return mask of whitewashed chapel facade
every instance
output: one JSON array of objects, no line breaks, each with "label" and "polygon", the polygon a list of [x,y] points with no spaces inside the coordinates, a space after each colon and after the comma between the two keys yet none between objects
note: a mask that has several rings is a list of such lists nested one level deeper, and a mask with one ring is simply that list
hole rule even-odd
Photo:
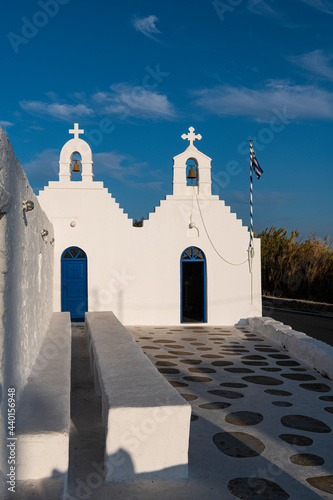
[{"label": "whitewashed chapel facade", "polygon": [[[185,151],[173,158],[173,192],[164,199],[141,227],[135,227],[102,183],[94,181],[92,152],[88,144],[79,136],[84,133],[76,123],[70,133],[75,135],[61,148],[59,181],[52,181],[40,192],[38,200],[54,227],[54,311],[70,311],[73,319],[82,320],[85,311],[113,311],[124,324],[148,324],[170,325],[197,322],[219,325],[234,324],[246,318],[261,315],[260,240],[254,239],[255,252],[251,267],[249,260],[249,231],[217,195],[212,195],[211,182],[211,159],[194,147],[194,141],[200,139],[192,127],[181,137],[190,142]],[[81,181],[73,181],[71,174],[73,159],[78,157],[82,168]],[[193,186],[187,179],[190,163],[196,176]]]}]

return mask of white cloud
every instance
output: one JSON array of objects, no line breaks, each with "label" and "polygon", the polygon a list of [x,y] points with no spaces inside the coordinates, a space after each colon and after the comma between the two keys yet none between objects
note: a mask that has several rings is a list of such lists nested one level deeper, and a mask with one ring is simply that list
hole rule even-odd
[{"label": "white cloud", "polygon": [[100,175],[104,177],[109,177],[120,181],[128,186],[140,187],[140,189],[149,190],[156,189],[160,189],[163,183],[164,182],[152,180],[150,181],[145,179],[154,178],[155,172],[150,171],[146,162],[137,162],[134,158],[129,155],[111,151],[111,152],[94,153],[94,172],[96,176]]},{"label": "white cloud", "polygon": [[[288,203],[295,198],[296,194],[293,192],[267,191],[261,192],[263,191],[256,191],[256,204],[259,205],[274,205],[274,206]],[[231,195],[228,198],[228,202],[243,205],[249,205],[249,195],[241,191],[232,191]]]},{"label": "white cloud", "polygon": [[310,86],[291,85],[290,83],[276,80],[268,83],[259,90],[242,87],[234,87],[225,85],[212,88],[195,91],[197,105],[214,114],[224,116],[246,116],[258,121],[262,121],[269,122],[274,115],[274,111],[277,110],[281,113],[287,113],[297,120],[304,119],[329,119],[333,118],[333,93],[320,89],[315,86]]},{"label": "white cloud", "polygon": [[27,174],[30,173],[37,174],[46,172],[46,176],[49,178],[51,177],[50,173],[57,174],[59,171],[59,150],[55,149],[48,149],[36,154],[30,161],[22,165]]},{"label": "white cloud", "polygon": [[[93,170],[95,175],[100,177],[116,179],[128,185],[137,184],[145,175],[147,167],[147,163],[137,163],[135,159],[128,155],[115,152],[102,152],[94,154],[94,163]],[[55,149],[47,149],[35,155],[29,162],[22,165],[27,175],[30,182],[34,185],[36,189],[41,189],[48,184],[48,180],[58,180],[59,166],[59,150]]]},{"label": "white cloud", "polygon": [[162,189],[163,183],[162,181],[152,181],[150,182],[146,182],[138,183],[139,185],[138,187],[142,190],[153,191],[155,192]]},{"label": "white cloud", "polygon": [[111,92],[99,92],[92,97],[98,104],[103,106],[103,112],[109,114],[118,114],[124,117],[131,116],[145,118],[171,118],[175,116],[175,111],[173,106],[168,100],[167,96],[156,92],[147,90],[141,86],[134,86],[124,83],[111,85]]},{"label": "white cloud", "polygon": [[307,4],[319,10],[328,14],[333,15],[333,8],[332,1],[330,0],[300,0]]},{"label": "white cloud", "polygon": [[37,154],[28,162],[21,164],[28,177],[30,184],[34,186],[34,190],[37,191],[47,185],[49,180],[58,180],[59,166],[59,150],[55,149],[47,149]]},{"label": "white cloud", "polygon": [[50,116],[54,118],[65,120],[67,121],[77,117],[86,116],[90,116],[94,114],[94,110],[84,104],[78,104],[74,105],[70,104],[53,102],[54,103],[48,103],[40,101],[21,101],[20,105],[23,110],[31,114],[36,115],[43,115]]},{"label": "white cloud", "polygon": [[[83,117],[87,117],[105,115],[120,115],[121,120],[130,117],[137,117],[145,119],[158,118],[170,119],[176,116],[175,110],[165,94],[150,90],[146,90],[144,86],[136,86],[125,83],[119,83],[111,86],[109,91],[98,92],[90,96],[76,94],[76,98],[84,97],[84,101],[77,104],[71,104],[62,102],[54,95],[56,102],[30,101],[21,101],[19,104],[24,111],[32,115],[40,117],[46,116],[67,121],[71,121]],[[48,93],[49,99],[52,95]]]},{"label": "white cloud", "polygon": [[0,126],[5,130],[10,127],[14,125],[14,123],[8,121],[4,121],[0,120]]},{"label": "white cloud", "polygon": [[141,171],[135,167],[135,162],[134,165],[130,165],[131,159],[128,155],[122,154],[115,152],[104,152],[100,153],[94,153],[94,170],[97,175],[100,173],[106,176],[114,178],[123,182],[128,182],[134,178],[132,177],[137,177],[141,175]]},{"label": "white cloud", "polygon": [[98,92],[92,96],[93,100],[97,103],[99,103],[103,104],[109,100],[109,97],[107,92]]},{"label": "white cloud", "polygon": [[145,17],[141,18],[137,17],[134,17],[132,22],[134,27],[136,31],[140,32],[146,36],[151,38],[156,39],[152,34],[157,34],[161,33],[156,26],[156,24],[158,20],[157,16],[153,15],[152,15]]},{"label": "white cloud", "polygon": [[[276,7],[279,2],[275,0],[248,0],[247,9],[251,12],[258,15],[274,18],[282,20],[283,18],[283,13],[279,11]],[[299,1],[311,6],[325,13],[333,15],[333,9],[332,0],[299,0]]]},{"label": "white cloud", "polygon": [[329,80],[333,80],[333,65],[330,63],[333,59],[333,55],[327,55],[321,50],[316,50],[309,53],[306,53],[299,56],[292,56],[288,57],[288,60],[297,65],[313,73],[321,76]]},{"label": "white cloud", "polygon": [[280,26],[287,28],[295,28],[300,25],[289,19],[287,10],[282,8],[281,3],[277,0],[248,0],[246,7],[249,12],[253,14],[261,16],[269,19],[273,22]]},{"label": "white cloud", "polygon": [[34,130],[38,131],[42,131],[45,129],[39,125],[32,124],[34,125],[30,125],[28,128],[29,131]]},{"label": "white cloud", "polygon": [[249,0],[247,7],[251,12],[257,14],[257,15],[273,17],[279,17],[280,15],[277,10],[273,7],[272,0]]},{"label": "white cloud", "polygon": [[[93,171],[97,179],[115,179],[127,186],[137,188],[141,191],[161,190],[163,183],[158,171],[150,169],[147,162],[138,162],[135,158],[130,155],[120,153],[116,151],[94,153],[94,160]],[[47,185],[50,180],[58,180],[60,150],[51,148],[40,152],[33,156],[31,160],[22,165],[31,185],[33,186],[36,193]]]}]

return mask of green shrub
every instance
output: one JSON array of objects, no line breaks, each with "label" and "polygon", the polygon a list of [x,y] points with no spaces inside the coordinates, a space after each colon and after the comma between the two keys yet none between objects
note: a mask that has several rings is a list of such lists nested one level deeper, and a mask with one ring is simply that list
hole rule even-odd
[{"label": "green shrub", "polygon": [[292,231],[291,236],[287,236],[287,231],[282,228],[278,229],[272,227],[266,229],[257,236],[261,239],[262,271],[262,288],[264,294],[275,296],[333,303],[333,257],[332,238],[316,239],[315,235],[311,235],[304,241],[300,240],[298,231]]}]

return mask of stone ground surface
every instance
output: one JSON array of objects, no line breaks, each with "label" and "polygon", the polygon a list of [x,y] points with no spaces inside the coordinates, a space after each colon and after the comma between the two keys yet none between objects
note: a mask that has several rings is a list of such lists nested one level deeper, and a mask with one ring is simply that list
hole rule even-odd
[{"label": "stone ground surface", "polygon": [[[67,499],[80,499],[105,500],[109,499],[146,500],[210,499],[231,500],[238,498],[249,500],[310,499],[333,499],[333,382],[324,378],[309,368],[292,359],[288,352],[253,334],[248,327],[132,327],[127,328],[154,365],[192,406],[192,416],[189,455],[189,479],[180,481],[135,481],[129,484],[104,484],[102,478],[104,431],[101,421],[101,399],[94,394],[93,380],[89,372],[88,356],[82,324],[73,324],[72,390],[69,488]],[[34,495],[18,497],[56,500],[56,494],[43,496],[41,485],[36,484]],[[140,439],[148,439],[153,431],[153,422],[148,427],[140,429]]]}]

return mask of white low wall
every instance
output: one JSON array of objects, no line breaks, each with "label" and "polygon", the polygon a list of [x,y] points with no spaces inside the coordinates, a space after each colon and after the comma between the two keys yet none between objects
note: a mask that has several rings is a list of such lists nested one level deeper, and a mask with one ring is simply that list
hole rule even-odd
[{"label": "white low wall", "polygon": [[253,329],[255,333],[272,341],[287,349],[294,357],[307,364],[326,377],[333,379],[333,348],[325,343],[312,338],[304,333],[293,330],[291,327],[273,319],[268,317],[257,317],[255,318],[249,318],[249,324]]},{"label": "white low wall", "polygon": [[71,365],[71,327],[70,316],[68,312],[53,314],[47,334],[38,357],[29,377],[29,381],[24,390],[16,414],[17,455],[16,468],[17,480],[30,480],[48,478],[60,476],[65,484],[67,476],[69,460],[70,395],[71,381],[70,377]]},{"label": "white low wall", "polygon": [[85,330],[90,345],[89,349],[98,391],[102,395],[103,417],[106,431],[105,458],[106,481],[127,481],[137,479],[172,479],[188,477],[188,454],[191,407],[158,371],[136,343],[131,335],[117,319],[112,312],[90,312],[86,314]]}]

